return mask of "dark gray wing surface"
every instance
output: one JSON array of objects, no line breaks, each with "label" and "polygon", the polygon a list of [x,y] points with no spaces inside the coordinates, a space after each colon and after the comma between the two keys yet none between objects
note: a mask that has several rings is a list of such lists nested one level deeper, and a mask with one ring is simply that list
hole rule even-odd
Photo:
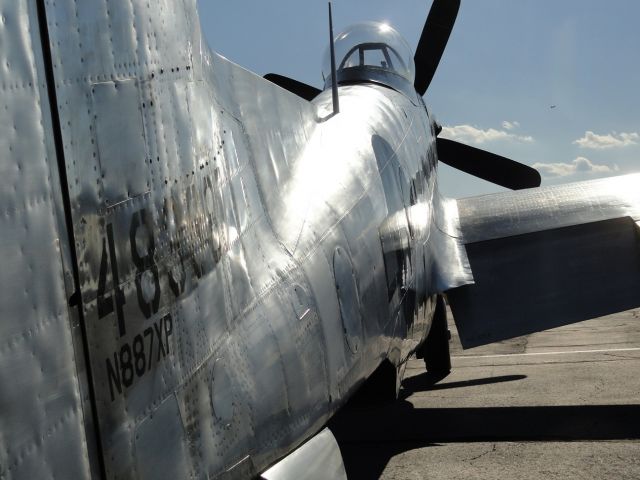
[{"label": "dark gray wing surface", "polygon": [[627,175],[593,181],[462,199],[458,200],[460,231],[468,256],[475,283],[450,290],[447,294],[463,346],[469,348],[629,309],[640,305],[640,175]]}]

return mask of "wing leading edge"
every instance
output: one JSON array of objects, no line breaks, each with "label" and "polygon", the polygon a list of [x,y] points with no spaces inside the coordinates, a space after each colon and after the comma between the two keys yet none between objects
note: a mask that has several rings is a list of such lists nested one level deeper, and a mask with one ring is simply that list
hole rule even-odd
[{"label": "wing leading edge", "polygon": [[475,283],[450,290],[447,294],[463,346],[469,348],[609,314],[640,306],[640,175],[636,174],[586,182],[462,199],[458,200],[461,236],[466,249]]}]

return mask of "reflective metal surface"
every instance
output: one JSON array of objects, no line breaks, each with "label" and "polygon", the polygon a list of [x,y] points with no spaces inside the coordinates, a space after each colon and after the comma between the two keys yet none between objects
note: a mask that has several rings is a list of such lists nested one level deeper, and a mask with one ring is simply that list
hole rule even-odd
[{"label": "reflective metal surface", "polygon": [[637,221],[640,220],[640,173],[622,176],[554,186],[461,199],[457,201],[460,213],[461,235],[465,243],[469,243],[528,233],[550,229],[628,216]]},{"label": "reflective metal surface", "polygon": [[640,217],[640,175],[635,174],[580,183],[498,194],[459,200],[460,225],[459,238],[464,241],[476,284],[452,290],[448,296],[463,346],[468,348],[634,308],[640,305],[640,276],[638,269],[640,258],[637,221]]},{"label": "reflective metal surface", "polygon": [[1,0],[0,5],[0,176],[0,249],[3,261],[0,278],[0,479],[58,477],[89,478],[93,472],[90,461],[95,443],[91,435],[91,408],[82,385],[85,375],[82,343],[78,340],[78,319],[67,303],[73,292],[71,268],[54,140],[36,2]]},{"label": "reflective metal surface", "polygon": [[[390,217],[434,196],[432,141],[428,120],[422,105],[383,87],[341,91],[343,114],[330,120],[324,119],[329,97],[323,96],[312,105],[209,52],[201,39],[194,2],[162,2],[153,8],[142,2],[105,7],[100,1],[44,3],[53,70],[63,165],[68,177],[68,194],[72,232],[77,252],[80,299],[94,393],[82,410],[78,405],[81,377],[68,376],[76,394],[60,403],[61,412],[97,413],[98,429],[92,431],[89,418],[72,424],[93,432],[89,441],[73,435],[83,449],[56,458],[63,464],[73,454],[89,475],[87,448],[97,448],[107,477],[241,476],[266,468],[312,435],[391,351],[399,365],[424,336],[428,322],[425,251],[428,229],[416,227],[408,212],[400,215],[405,244],[385,254],[379,228]],[[73,344],[66,306],[46,310],[60,313],[67,352],[60,367],[75,373]],[[55,283],[41,273],[33,284],[53,294]],[[61,235],[53,231],[29,237],[54,241]],[[22,438],[13,427],[2,430],[13,442]],[[27,192],[9,192],[14,200],[23,201]],[[31,386],[39,375],[23,370]],[[40,428],[57,415],[34,422]],[[19,18],[34,18],[35,12],[23,11]],[[5,367],[13,372],[17,365],[14,357]],[[21,408],[16,401],[9,401],[12,411]],[[30,296],[40,309],[47,304]]]},{"label": "reflective metal surface", "polygon": [[323,480],[323,479],[346,480],[346,473],[339,448],[334,436],[329,429],[326,428],[282,461],[272,467],[259,477],[265,480],[296,480],[301,478]]},{"label": "reflective metal surface", "polygon": [[[455,202],[439,197],[436,179],[437,162],[433,124],[420,98],[370,83],[340,87],[340,115],[333,115],[331,93],[325,91],[310,103],[210,52],[200,33],[195,0],[104,2],[100,0],[0,0],[0,50],[2,182],[1,249],[7,265],[0,272],[0,378],[6,387],[0,391],[0,477],[117,478],[253,478],[290,454],[312,437],[381,364],[390,366],[397,386],[409,355],[424,342],[434,313],[436,293],[473,283],[468,243],[600,219],[609,204],[615,214],[637,212],[637,197],[620,193],[619,184],[596,183],[590,198],[580,185],[569,200],[561,189],[526,192],[502,201],[480,199]],[[593,214],[580,196],[603,206]],[[550,209],[559,223],[545,218]],[[328,456],[337,461],[334,444]]]}]

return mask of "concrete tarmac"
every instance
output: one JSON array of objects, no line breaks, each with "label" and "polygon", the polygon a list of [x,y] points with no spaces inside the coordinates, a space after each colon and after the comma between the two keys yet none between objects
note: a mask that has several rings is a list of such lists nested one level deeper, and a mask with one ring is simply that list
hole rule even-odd
[{"label": "concrete tarmac", "polygon": [[390,404],[350,405],[338,416],[334,432],[339,441],[349,479],[587,479],[640,479],[640,313],[637,309],[462,352],[455,328],[452,324],[452,374],[438,381],[425,372],[422,360],[412,359],[408,365],[399,400]]}]

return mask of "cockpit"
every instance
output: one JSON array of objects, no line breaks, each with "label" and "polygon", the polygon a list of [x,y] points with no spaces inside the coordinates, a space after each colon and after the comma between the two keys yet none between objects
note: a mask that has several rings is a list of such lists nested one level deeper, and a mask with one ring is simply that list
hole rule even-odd
[{"label": "cockpit", "polygon": [[[406,42],[398,32],[387,24],[375,22],[367,22],[351,26],[335,38],[336,75],[338,84],[377,83],[401,90],[409,88],[413,91],[413,85],[415,77],[415,69],[412,51]],[[332,83],[330,51],[328,47],[323,60],[323,76],[325,83],[325,88],[330,88]]]}]

